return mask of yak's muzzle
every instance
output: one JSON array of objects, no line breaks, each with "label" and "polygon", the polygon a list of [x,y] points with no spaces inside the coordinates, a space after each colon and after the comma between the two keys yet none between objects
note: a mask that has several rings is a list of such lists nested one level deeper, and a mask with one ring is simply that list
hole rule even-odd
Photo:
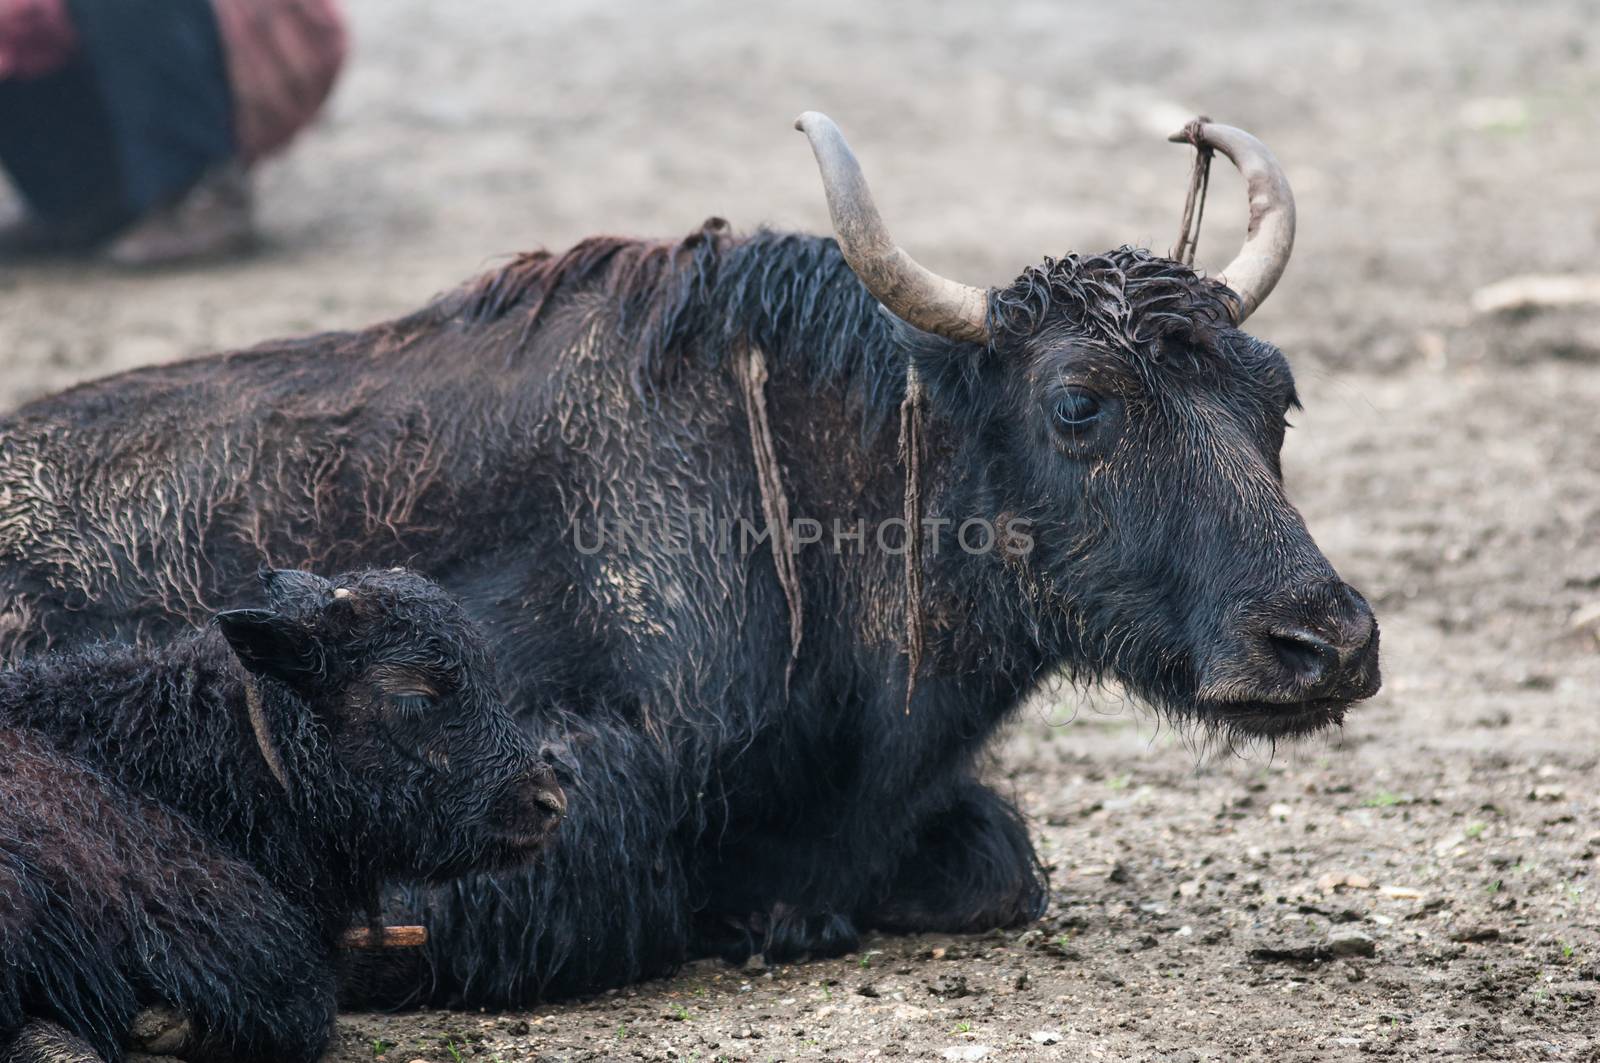
[{"label": "yak's muzzle", "polygon": [[567,798],[552,769],[542,763],[530,768],[512,784],[500,801],[500,839],[515,849],[532,850],[543,846],[556,832],[567,815]]},{"label": "yak's muzzle", "polygon": [[1248,732],[1272,736],[1307,732],[1339,721],[1349,703],[1371,697],[1380,687],[1378,626],[1368,604],[1353,588],[1334,579],[1286,591],[1238,610],[1236,622],[1229,624],[1201,669],[1196,697],[1203,711]]}]

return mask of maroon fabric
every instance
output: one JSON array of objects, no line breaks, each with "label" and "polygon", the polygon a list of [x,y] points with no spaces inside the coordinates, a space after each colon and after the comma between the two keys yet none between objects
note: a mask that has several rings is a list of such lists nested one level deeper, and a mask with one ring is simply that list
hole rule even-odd
[{"label": "maroon fabric", "polygon": [[53,72],[66,63],[77,49],[77,38],[63,0],[0,0],[0,80],[37,78]]},{"label": "maroon fabric", "polygon": [[213,0],[227,62],[234,101],[236,139],[242,161],[249,163],[283,147],[314,118],[331,91],[346,53],[347,37],[337,0]]}]

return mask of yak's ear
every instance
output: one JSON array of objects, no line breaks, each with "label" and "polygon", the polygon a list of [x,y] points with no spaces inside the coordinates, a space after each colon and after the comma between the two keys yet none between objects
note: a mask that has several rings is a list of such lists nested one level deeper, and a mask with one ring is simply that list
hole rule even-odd
[{"label": "yak's ear", "polygon": [[992,361],[989,349],[979,345],[955,342],[918,329],[884,311],[895,343],[903,349],[908,362],[916,366],[932,403],[944,414],[960,413],[975,407],[981,377],[986,365]]},{"label": "yak's ear", "polygon": [[220,613],[216,618],[217,624],[243,666],[252,674],[298,686],[320,675],[324,665],[322,650],[316,638],[299,625],[277,613],[267,610],[245,609]]}]

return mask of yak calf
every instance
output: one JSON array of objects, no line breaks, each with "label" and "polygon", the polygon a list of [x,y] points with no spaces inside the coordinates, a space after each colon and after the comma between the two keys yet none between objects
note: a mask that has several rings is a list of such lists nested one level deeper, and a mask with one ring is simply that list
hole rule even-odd
[{"label": "yak calf", "polygon": [[135,1013],[148,1005],[170,1005],[187,1018],[187,1058],[289,1061],[319,1059],[331,1032],[335,1008],[333,946],[358,912],[375,913],[380,887],[393,880],[433,881],[521,864],[545,842],[566,811],[563,792],[503,703],[484,643],[455,602],[420,576],[393,569],[326,580],[296,571],[263,574],[269,608],[223,612],[213,628],[154,650],[110,645],[32,660],[0,676],[0,956],[0,1057],[67,1034],[118,1060]]}]

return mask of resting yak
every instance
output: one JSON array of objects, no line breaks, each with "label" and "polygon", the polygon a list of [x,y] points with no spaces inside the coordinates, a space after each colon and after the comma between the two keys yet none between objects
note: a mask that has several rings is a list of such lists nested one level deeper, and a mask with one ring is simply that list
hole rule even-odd
[{"label": "resting yak", "polygon": [[838,128],[816,113],[801,117],[825,183],[838,240],[764,231],[740,238],[715,219],[679,242],[594,237],[559,255],[529,253],[398,321],[122,374],[35,402],[0,422],[0,655],[114,636],[154,639],[249,596],[257,566],[339,569],[400,562],[442,582],[490,633],[512,696],[570,794],[571,818],[540,869],[394,898],[433,931],[422,959],[351,979],[356,1000],[494,1006],[601,988],[668,971],[693,954],[827,955],[852,949],[861,931],[971,931],[1026,922],[1042,913],[1047,885],[1019,810],[978,777],[984,746],[1045,676],[1115,680],[1167,714],[1234,734],[1280,738],[1332,725],[1378,686],[1377,629],[1365,600],[1335,574],[1284,493],[1279,456],[1295,385],[1281,352],[1237,329],[1278,280],[1293,241],[1293,199],[1273,156],[1248,133],[1207,123],[1194,136],[1230,157],[1248,181],[1252,220],[1241,254],[1216,279],[1140,249],[1044,260],[1001,289],[972,289],[929,273],[892,242]]},{"label": "resting yak", "polygon": [[[137,1007],[157,1003],[178,1009],[189,1025],[166,1036],[182,1058],[240,1063],[316,1063],[328,1045],[335,1009],[334,945],[353,917],[376,909],[380,889],[394,878],[440,883],[463,873],[521,866],[550,838],[565,811],[565,797],[494,685],[494,664],[464,612],[433,584],[405,571],[351,573],[331,581],[303,572],[263,572],[267,608],[225,611],[210,628],[150,649],[111,644],[33,658],[0,675],[0,1060],[15,1063],[120,1059]],[[90,1043],[73,1052],[45,1050],[68,1034]]]}]

